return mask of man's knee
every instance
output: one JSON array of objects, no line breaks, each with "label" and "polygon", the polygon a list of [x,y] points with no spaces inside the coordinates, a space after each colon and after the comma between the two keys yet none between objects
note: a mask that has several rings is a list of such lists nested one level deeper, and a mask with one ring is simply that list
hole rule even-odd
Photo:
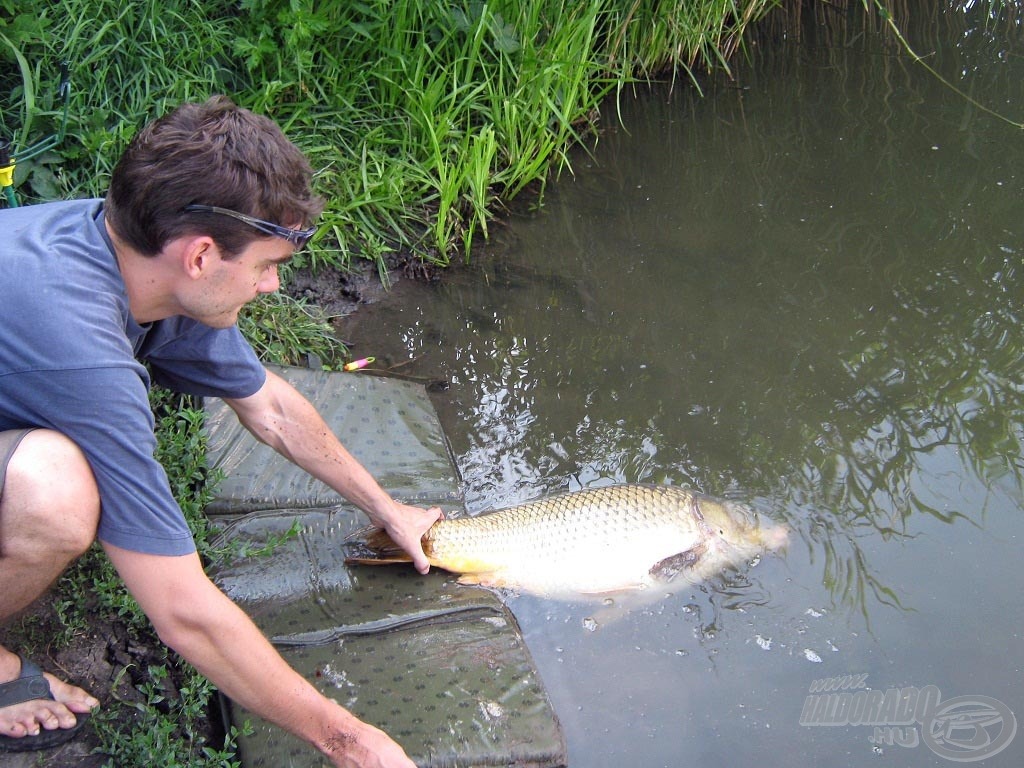
[{"label": "man's knee", "polygon": [[[39,543],[73,557],[85,551],[95,538],[100,506],[98,491],[91,468],[85,456],[74,442],[58,432],[40,429],[27,433],[8,463],[6,480],[0,495],[0,529],[3,533],[2,545],[10,545],[15,538],[25,538],[30,530]],[[11,524],[17,519],[17,526]]]}]

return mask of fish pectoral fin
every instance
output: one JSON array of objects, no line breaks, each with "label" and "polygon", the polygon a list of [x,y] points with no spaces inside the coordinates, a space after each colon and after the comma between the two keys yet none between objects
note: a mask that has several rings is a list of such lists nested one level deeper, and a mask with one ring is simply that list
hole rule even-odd
[{"label": "fish pectoral fin", "polygon": [[483,572],[465,573],[459,576],[457,580],[459,584],[468,585],[476,585],[493,588],[510,588],[515,586],[499,571],[493,572]]},{"label": "fish pectoral fin", "polygon": [[644,588],[645,583],[641,581],[640,582],[624,584],[619,586],[597,589],[588,589],[580,590],[580,594],[594,597],[618,594]]},{"label": "fish pectoral fin", "polygon": [[706,544],[702,542],[689,549],[663,559],[650,568],[650,574],[653,578],[663,581],[671,581],[682,571],[695,565],[706,551]]},{"label": "fish pectoral fin", "polygon": [[368,528],[360,531],[346,539],[347,548],[350,553],[344,560],[347,565],[355,564],[364,565],[378,565],[413,562],[411,557],[400,546],[396,544],[384,530],[372,528]]}]

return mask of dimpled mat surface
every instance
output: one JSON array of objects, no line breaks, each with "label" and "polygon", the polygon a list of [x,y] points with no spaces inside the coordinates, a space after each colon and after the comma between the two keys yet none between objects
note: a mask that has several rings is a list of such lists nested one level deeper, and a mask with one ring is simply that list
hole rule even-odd
[{"label": "dimpled mat surface", "polygon": [[[328,696],[393,736],[421,768],[484,766],[565,766],[565,745],[558,721],[512,615],[493,592],[454,583],[454,577],[436,571],[423,577],[409,566],[348,568],[344,563],[346,537],[366,525],[365,517],[322,484],[313,481],[240,428],[221,402],[209,401],[210,464],[228,473],[213,507],[221,513],[221,537],[235,543],[243,554],[277,541],[271,554],[244,554],[216,569],[214,579],[254,620],[295,668]],[[460,512],[456,477],[437,418],[421,386],[363,375],[276,368],[316,403],[347,446],[397,498],[419,504],[439,504],[448,514]],[[225,700],[226,719],[241,729],[248,720],[253,732],[239,738],[242,765],[305,768],[327,764],[310,746]]]},{"label": "dimpled mat surface", "polygon": [[[272,368],[294,385],[314,404],[347,448],[393,496],[406,502],[421,504],[458,501],[457,477],[448,446],[427,394],[420,385],[396,379],[293,368]],[[208,514],[230,514],[278,507],[326,507],[345,502],[334,490],[282,460],[272,449],[254,440],[222,401],[211,398],[207,404],[208,453],[211,464],[226,473],[217,498],[207,509]]]}]

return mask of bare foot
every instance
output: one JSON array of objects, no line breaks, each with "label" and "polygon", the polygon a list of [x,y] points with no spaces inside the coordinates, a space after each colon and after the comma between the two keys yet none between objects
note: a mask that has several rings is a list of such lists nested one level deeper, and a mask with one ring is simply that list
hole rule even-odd
[{"label": "bare foot", "polygon": [[[44,673],[54,699],[35,699],[0,708],[0,735],[16,738],[21,738],[27,735],[37,735],[43,730],[67,729],[75,726],[77,722],[76,714],[85,714],[100,703],[83,689],[64,682],[48,673]],[[5,683],[17,678],[20,673],[19,660],[15,657],[15,665],[9,664],[9,657],[5,657],[0,665],[0,682]]]}]

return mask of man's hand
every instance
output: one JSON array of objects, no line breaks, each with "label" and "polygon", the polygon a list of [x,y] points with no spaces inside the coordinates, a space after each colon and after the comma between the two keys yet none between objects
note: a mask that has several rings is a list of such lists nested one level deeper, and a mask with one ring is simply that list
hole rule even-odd
[{"label": "man's hand", "polygon": [[324,482],[362,510],[374,525],[384,529],[398,545],[412,557],[414,565],[420,573],[426,573],[430,568],[419,539],[442,514],[439,508],[424,509],[396,502],[378,484],[370,474],[343,446],[309,401],[280,376],[268,371],[265,385],[251,397],[224,401],[235,411],[243,425],[259,440],[269,445],[291,461]]},{"label": "man's hand", "polygon": [[396,502],[392,502],[390,509],[383,513],[377,512],[369,515],[371,522],[386,531],[393,541],[412,557],[413,563],[419,573],[427,574],[430,564],[422,548],[422,537],[436,521],[443,518],[443,511],[437,507],[425,509]]},{"label": "man's hand", "polygon": [[355,720],[352,731],[337,731],[327,736],[320,748],[335,768],[415,768],[415,764],[409,759],[402,748],[382,731],[362,721]]}]

